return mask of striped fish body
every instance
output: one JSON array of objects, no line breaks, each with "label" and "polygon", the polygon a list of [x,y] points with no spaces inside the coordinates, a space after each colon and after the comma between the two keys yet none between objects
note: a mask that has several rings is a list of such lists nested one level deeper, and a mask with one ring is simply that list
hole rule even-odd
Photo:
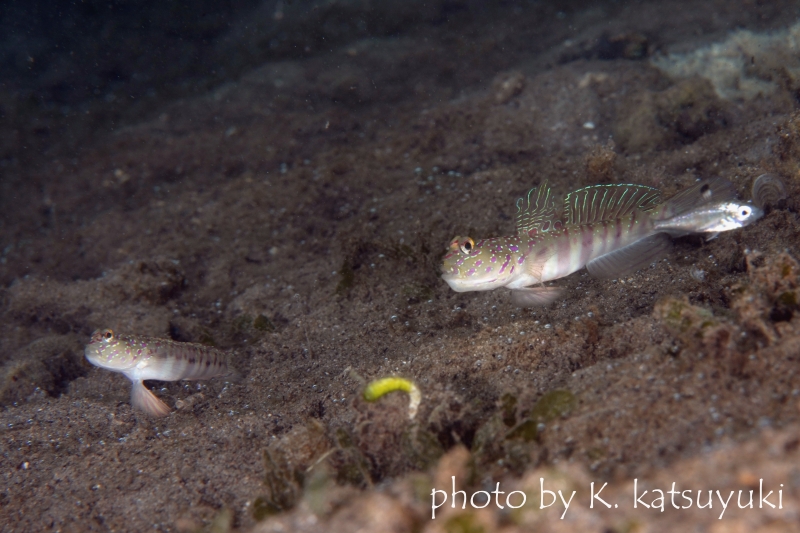
[{"label": "striped fish body", "polygon": [[759,208],[735,202],[735,190],[730,182],[719,178],[697,183],[661,204],[659,191],[647,186],[626,184],[591,186],[568,193],[558,210],[547,183],[531,191],[517,202],[517,235],[481,240],[476,243],[469,237],[456,237],[451,243],[442,265],[443,278],[456,292],[481,291],[504,287],[512,289],[512,303],[524,307],[549,303],[561,295],[561,290],[542,283],[564,277],[584,267],[595,277],[612,278],[637,270],[654,262],[671,249],[671,237],[695,233],[714,233],[743,227],[756,220],[763,214]]},{"label": "striped fish body", "polygon": [[637,210],[621,218],[577,225],[567,225],[562,230],[546,236],[535,250],[527,258],[526,270],[532,275],[533,281],[529,284],[547,282],[567,276],[581,269],[594,260],[638,242],[652,235],[654,228],[653,220],[649,213]]},{"label": "striped fish body", "polygon": [[85,350],[85,357],[94,365],[109,370],[123,373],[133,383],[132,404],[155,416],[164,416],[169,413],[169,408],[154,396],[143,384],[144,380],[154,380],[169,381],[206,379],[228,375],[229,371],[226,354],[217,349],[199,344],[175,342],[171,340],[128,335],[117,335],[112,331],[107,329],[95,331]]}]

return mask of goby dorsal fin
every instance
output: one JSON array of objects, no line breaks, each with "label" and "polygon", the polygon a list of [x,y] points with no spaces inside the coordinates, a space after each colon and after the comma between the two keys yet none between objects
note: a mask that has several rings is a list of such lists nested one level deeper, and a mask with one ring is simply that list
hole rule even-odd
[{"label": "goby dorsal fin", "polygon": [[516,203],[517,210],[516,219],[517,234],[522,237],[526,237],[560,228],[562,224],[556,217],[554,197],[546,180],[539,187],[530,189],[526,196],[519,198]]},{"label": "goby dorsal fin", "polygon": [[590,186],[569,193],[564,200],[564,209],[566,224],[571,225],[580,225],[618,219],[627,215],[635,209],[647,212],[657,206],[660,200],[660,190],[643,185],[623,184],[610,184]]}]

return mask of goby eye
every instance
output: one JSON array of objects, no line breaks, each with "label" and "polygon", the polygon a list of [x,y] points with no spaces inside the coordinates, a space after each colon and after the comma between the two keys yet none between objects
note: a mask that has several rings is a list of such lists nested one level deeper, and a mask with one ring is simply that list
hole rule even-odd
[{"label": "goby eye", "polygon": [[474,248],[474,240],[468,237],[463,241],[461,242],[460,247],[460,251],[465,254],[469,254]]}]

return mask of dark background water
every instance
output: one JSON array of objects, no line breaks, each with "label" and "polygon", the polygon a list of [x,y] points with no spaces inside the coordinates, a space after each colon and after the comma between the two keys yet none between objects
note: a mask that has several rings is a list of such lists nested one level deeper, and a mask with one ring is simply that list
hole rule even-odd
[{"label": "dark background water", "polygon": [[33,159],[63,134],[71,138],[73,147],[85,142],[88,135],[136,118],[173,98],[206,91],[210,87],[235,79],[245,70],[266,61],[312,56],[358,38],[402,34],[421,25],[466,24],[496,11],[527,6],[528,2],[487,4],[455,1],[419,2],[322,2],[237,0],[159,1],[89,1],[78,2],[66,1],[7,1],[0,12],[0,138],[0,160],[5,164]]},{"label": "dark background water", "polygon": [[[610,23],[620,11],[636,3],[609,1],[522,1],[482,2],[475,0],[393,1],[376,2],[275,0],[119,1],[8,1],[0,9],[0,163],[3,167],[36,160],[59,143],[58,149],[69,151],[87,142],[90,137],[136,119],[174,98],[203,92],[214,86],[237,78],[246,70],[264,62],[313,56],[357,39],[405,35],[413,32],[424,37],[426,27],[439,34],[444,26],[455,33],[492,32],[497,19],[537,20],[557,12],[564,18],[600,10]],[[738,17],[752,25],[759,19],[767,24],[781,14],[779,8],[759,4],[753,6],[759,17]],[[718,24],[704,29],[719,31]]]}]

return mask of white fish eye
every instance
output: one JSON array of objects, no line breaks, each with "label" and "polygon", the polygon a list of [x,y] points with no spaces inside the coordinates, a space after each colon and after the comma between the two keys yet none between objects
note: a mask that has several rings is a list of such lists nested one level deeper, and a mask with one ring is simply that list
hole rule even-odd
[{"label": "white fish eye", "polygon": [[752,211],[750,207],[746,206],[742,206],[741,208],[740,206],[740,216],[743,218],[749,217]]},{"label": "white fish eye", "polygon": [[474,248],[474,242],[472,238],[467,237],[465,240],[460,243],[460,251],[465,254],[469,254]]}]

